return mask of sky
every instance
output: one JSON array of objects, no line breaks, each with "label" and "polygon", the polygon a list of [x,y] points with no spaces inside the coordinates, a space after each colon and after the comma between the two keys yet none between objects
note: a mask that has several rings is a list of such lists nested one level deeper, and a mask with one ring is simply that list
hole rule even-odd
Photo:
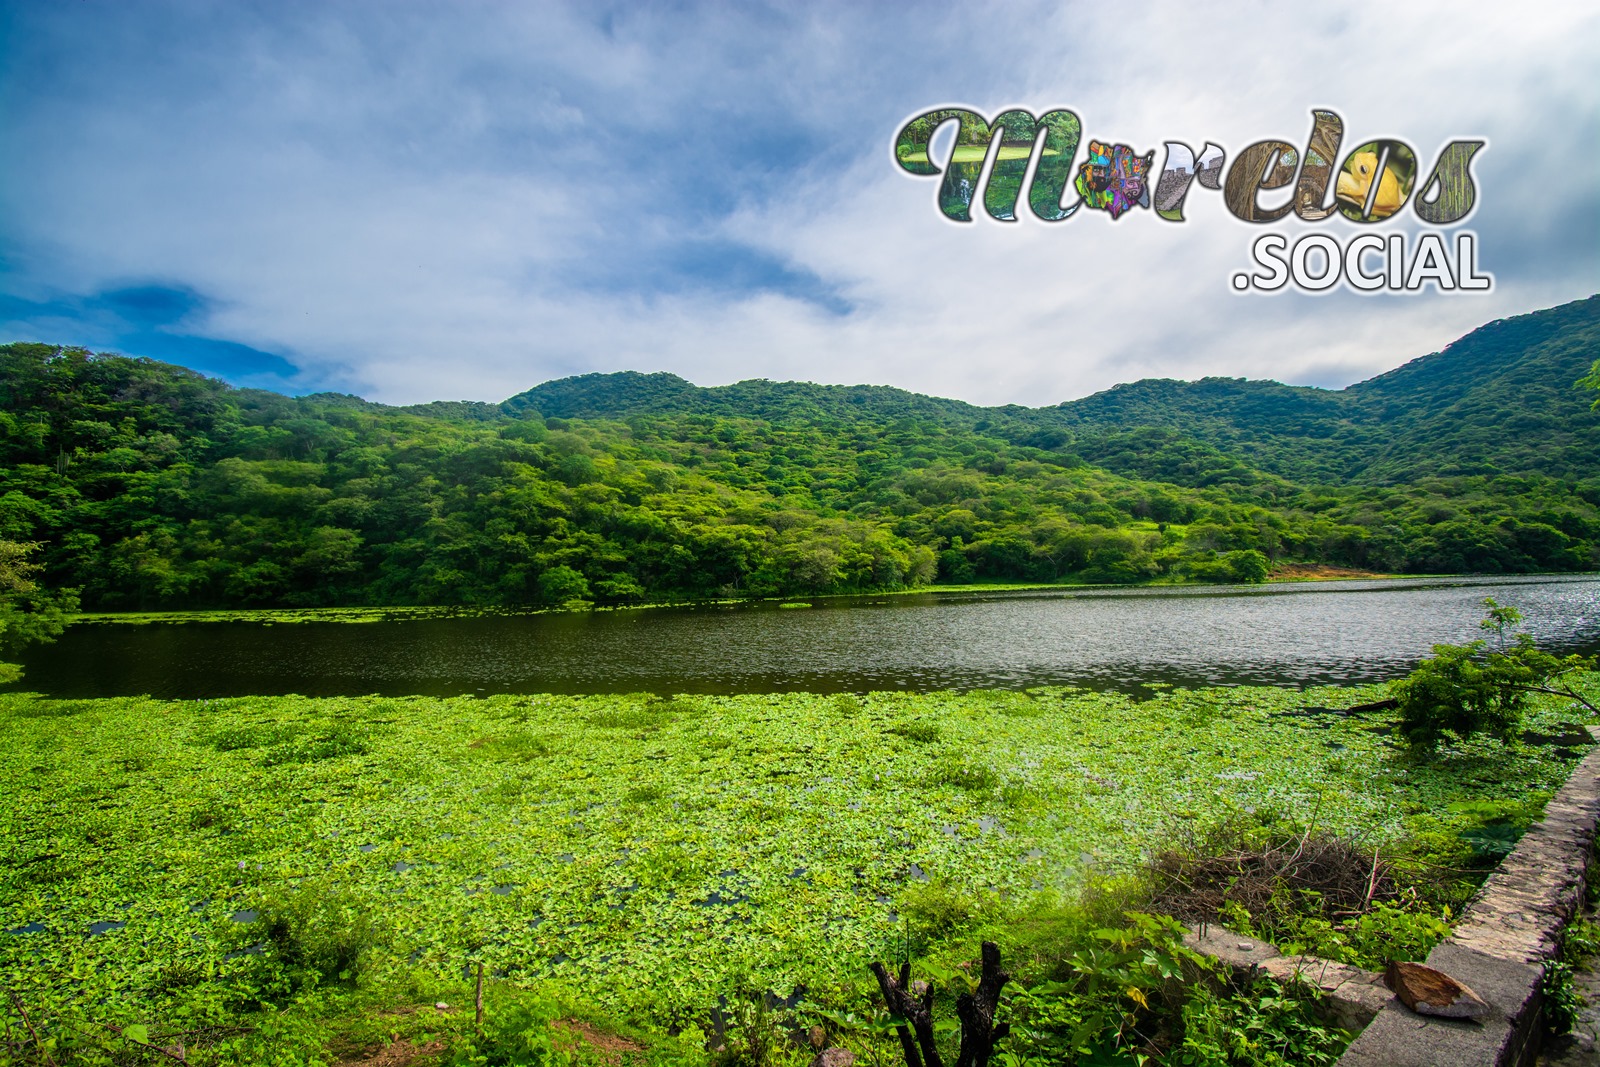
[{"label": "sky", "polygon": [[[332,390],[390,403],[502,399],[549,379],[596,371],[670,371],[703,386],[754,378],[888,385],[985,404],[1050,405],[1143,377],[1248,377],[1338,388],[1437,350],[1480,324],[1600,292],[1600,12],[1591,3],[1544,3],[1532,19],[1510,4],[979,4],[679,3],[127,2],[0,2],[0,341],[43,341],[166,360],[246,385],[297,393]],[[1315,107],[1343,116],[1345,147],[1386,136],[1412,144],[1426,169],[1449,140],[1487,139],[1476,159],[1478,267],[1496,278],[1489,293],[1233,293],[1260,232],[1302,236],[1310,223],[1244,224],[1228,214],[1218,193],[1195,189],[1181,225],[1139,208],[1117,219],[1084,209],[1064,222],[947,222],[935,207],[939,180],[899,171],[890,146],[906,119],[938,106],[1074,110],[1090,137],[1162,153],[1166,140],[1238,150],[1266,138],[1304,145]],[[1331,219],[1316,226],[1342,242],[1358,233],[1426,230],[1409,211],[1380,227]]]}]

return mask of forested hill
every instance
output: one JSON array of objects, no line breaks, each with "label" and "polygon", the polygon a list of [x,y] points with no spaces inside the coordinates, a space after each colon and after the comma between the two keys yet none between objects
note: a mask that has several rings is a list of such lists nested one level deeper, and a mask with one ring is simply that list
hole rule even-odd
[{"label": "forested hill", "polygon": [[959,401],[927,396],[887,386],[843,386],[755,379],[726,386],[701,388],[669,372],[644,373],[630,371],[607,374],[589,374],[547,382],[507,400],[500,407],[509,414],[535,413],[547,417],[578,418],[623,418],[647,414],[705,414],[776,421],[890,421],[907,418],[933,421],[951,428],[968,430],[999,417],[1029,418],[1036,413],[1021,407],[987,409]]},{"label": "forested hill", "polygon": [[1597,299],[1488,325],[1441,352],[1340,392],[1231,380],[1135,383],[1055,408],[984,408],[892,389],[757,381],[704,390],[671,375],[594,375],[547,383],[503,403],[439,402],[398,409],[334,393],[295,398],[236,388],[169,364],[41,344],[0,345],[0,541],[39,543],[50,583],[81,589],[85,606],[103,608],[379,604],[549,605],[861,591],[970,580],[1251,581],[1296,561],[1395,572],[1512,572],[1595,569],[1600,563],[1600,467],[1588,394],[1572,387],[1596,356]]},{"label": "forested hill", "polygon": [[1600,416],[1574,384],[1600,355],[1600,296],[1491,323],[1433,354],[1339,391],[1229,378],[1140,380],[1051,408],[985,408],[889,388],[752,381],[701,389],[670,373],[592,374],[545,383],[506,401],[505,410],[587,418],[694,412],[765,419],[930,419],[950,428],[986,430],[1020,443],[1073,451],[1091,461],[1112,460],[1119,470],[1146,477],[1183,477],[1158,457],[1182,445],[1169,435],[1127,437],[1143,427],[1172,431],[1183,443],[1228,454],[1262,471],[1305,482],[1390,484],[1438,474],[1488,474],[1532,471],[1576,479],[1600,471]]}]

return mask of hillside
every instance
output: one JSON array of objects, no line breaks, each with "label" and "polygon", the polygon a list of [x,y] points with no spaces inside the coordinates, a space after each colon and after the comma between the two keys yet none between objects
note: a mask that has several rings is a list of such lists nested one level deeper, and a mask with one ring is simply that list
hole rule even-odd
[{"label": "hillside", "polygon": [[0,540],[43,543],[49,581],[81,590],[89,608],[390,604],[540,605],[851,592],[977,580],[1122,582],[1260,580],[1275,563],[1306,562],[1404,573],[1592,570],[1600,561],[1600,466],[1588,396],[1571,387],[1593,361],[1600,302],[1594,299],[1485,326],[1442,351],[1340,392],[1225,379],[1138,382],[1055,408],[985,408],[883,387],[753,381],[704,390],[670,374],[591,375],[542,384],[499,405],[444,401],[399,409],[336,393],[293,398],[229,385],[158,362],[35,343],[0,346]]},{"label": "hillside", "polygon": [[[1600,355],[1600,296],[1489,324],[1444,348],[1340,391],[1230,378],[1140,380],[1051,408],[986,408],[880,387],[751,381],[701,389],[672,374],[592,374],[544,383],[503,403],[506,412],[582,418],[623,418],[644,414],[698,413],[779,421],[927,419],[952,429],[989,431],[1020,444],[1071,451],[1095,463],[1127,451],[1128,433],[1145,427],[1174,431],[1145,441],[1187,441],[1192,448],[1300,482],[1386,485],[1436,474],[1542,473],[1561,478],[1582,478],[1600,471],[1600,416],[1574,384]],[[1123,460],[1126,473],[1162,478],[1161,464],[1140,465]]]}]

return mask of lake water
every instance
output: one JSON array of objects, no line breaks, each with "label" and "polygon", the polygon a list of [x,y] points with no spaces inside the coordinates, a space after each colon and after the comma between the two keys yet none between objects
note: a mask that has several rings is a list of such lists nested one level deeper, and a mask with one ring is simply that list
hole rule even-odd
[{"label": "lake water", "polygon": [[174,698],[297,693],[308,695],[444,695],[487,692],[658,692],[849,691],[1062,685],[1133,690],[1153,682],[1182,685],[1347,683],[1384,680],[1403,674],[1436,643],[1475,639],[1485,595],[1522,609],[1528,630],[1552,650],[1600,650],[1600,576],[1565,577],[1333,582],[1258,586],[1012,592],[825,599],[806,610],[779,609],[775,604],[365,623],[84,625],[70,628],[57,643],[30,651],[21,688],[67,697],[146,694]]}]

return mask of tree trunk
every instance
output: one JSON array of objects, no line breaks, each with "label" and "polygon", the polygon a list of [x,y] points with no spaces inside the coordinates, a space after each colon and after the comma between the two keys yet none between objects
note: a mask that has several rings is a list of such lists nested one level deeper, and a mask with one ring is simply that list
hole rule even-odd
[{"label": "tree trunk", "polygon": [[1009,1033],[1009,1023],[994,1024],[1000,990],[1011,976],[1000,968],[1000,951],[994,942],[983,942],[981,978],[975,993],[958,995],[956,1009],[961,1025],[961,1041],[957,1067],[986,1067],[992,1057],[995,1044]]},{"label": "tree trunk", "polygon": [[871,968],[876,977],[889,1010],[907,1020],[915,1034],[915,1041],[905,1025],[897,1027],[907,1067],[943,1067],[936,1045],[931,1016],[933,992],[931,985],[924,988],[920,999],[911,992],[909,961],[901,966],[897,981],[880,962],[873,962]]}]

